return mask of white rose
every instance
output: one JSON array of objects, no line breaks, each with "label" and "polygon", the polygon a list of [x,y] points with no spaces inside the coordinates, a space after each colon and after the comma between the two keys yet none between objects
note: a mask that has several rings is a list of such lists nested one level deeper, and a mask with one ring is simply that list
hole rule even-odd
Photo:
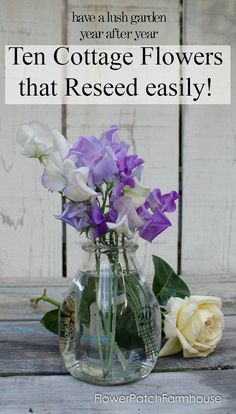
[{"label": "white rose", "polygon": [[183,350],[183,356],[187,358],[190,357],[205,357],[214,351],[222,336],[222,331],[224,327],[224,317],[221,309],[222,303],[220,298],[208,296],[197,296],[193,295],[184,299],[171,297],[167,303],[164,324],[164,330],[167,341],[161,350],[159,356],[165,356],[177,353]]},{"label": "white rose", "polygon": [[37,158],[41,159],[46,157],[53,151],[58,151],[63,159],[67,156],[69,149],[69,143],[60,132],[54,129],[50,129],[45,125],[41,123],[36,121],[32,121],[21,125],[18,130],[16,140],[22,147],[22,154],[28,157]]}]

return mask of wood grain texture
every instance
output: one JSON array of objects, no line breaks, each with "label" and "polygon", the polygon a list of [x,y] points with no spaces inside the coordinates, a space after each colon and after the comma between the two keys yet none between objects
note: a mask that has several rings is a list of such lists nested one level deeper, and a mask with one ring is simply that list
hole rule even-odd
[{"label": "wood grain texture", "polygon": [[[235,274],[236,264],[236,156],[236,120],[235,116],[236,102],[236,78],[232,75],[232,105],[191,105],[183,107],[183,220],[182,269],[183,273],[220,274]],[[234,75],[236,68],[235,54],[236,50],[236,28],[234,23],[236,14],[236,4],[234,0],[226,0],[222,3],[212,0],[188,1],[184,0],[184,44],[232,44],[232,71]]]},{"label": "wood grain texture", "polygon": [[[72,105],[67,107],[67,135],[72,142],[80,135],[99,135],[112,124],[119,124],[121,136],[128,141],[131,146],[130,151],[139,154],[146,162],[143,179],[143,184],[148,187],[160,187],[165,193],[174,189],[178,190],[178,105],[169,106],[153,105],[146,106],[104,105],[88,106]],[[141,240],[138,256],[148,278],[151,278],[152,271],[151,254],[158,254],[165,259],[176,269],[177,263],[177,224],[178,218],[176,213],[172,215],[173,226],[163,234],[151,245]],[[68,15],[70,20],[72,11],[79,13],[93,13],[97,15],[106,11],[117,12],[122,10],[126,13],[147,13],[157,9],[156,0],[140,1],[142,0],[121,1],[115,5],[114,2],[98,0],[96,4],[92,1],[78,1],[68,0]],[[158,26],[159,33],[158,44],[175,44],[179,38],[179,4],[174,0],[167,1],[161,0],[158,4],[158,10],[160,14],[166,13],[168,17],[167,23]],[[67,247],[68,276],[73,276],[78,269],[82,256],[79,237],[73,229],[68,228]],[[69,22],[68,27],[68,44],[79,44],[80,29],[96,30],[97,24],[88,24],[84,25]],[[149,23],[148,25],[143,24],[137,25],[136,29],[157,30],[156,24]],[[99,23],[99,30],[110,30],[115,24]],[[114,39],[111,44],[128,44],[128,39]],[[127,23],[119,23],[119,28],[127,30]],[[143,40],[141,44],[153,43],[153,40]],[[86,44],[93,44],[95,40],[86,40]],[[109,44],[108,39],[99,42]],[[135,28],[131,26],[131,30]]]},{"label": "wood grain texture", "polygon": [[[87,384],[68,376],[20,376],[4,378],[0,378],[1,395],[0,414],[24,414],[31,412],[38,414],[73,414],[112,413],[117,414],[125,412],[133,413],[154,413],[159,411],[163,414],[172,413],[176,414],[189,413],[194,414],[215,412],[225,414],[232,414],[236,409],[235,399],[233,398],[236,376],[236,370],[225,370],[205,372],[155,373],[141,381],[126,386],[112,387],[105,387]],[[197,396],[221,395],[223,401],[205,404],[180,402],[174,404],[169,402],[161,403],[141,403],[137,401],[124,403],[114,402],[95,402],[95,394],[114,396],[134,394],[144,397],[145,393],[149,395],[187,395],[191,394]]]},{"label": "wood grain texture", "polygon": [[[0,339],[1,343],[0,352],[0,375],[18,375],[22,374],[26,375],[37,374],[68,374],[59,353],[58,342],[57,336],[49,332],[38,322],[31,322],[27,320],[23,322],[0,322]],[[194,358],[186,359],[182,358],[181,354],[158,359],[154,371],[158,372],[208,370],[236,368],[236,325],[235,316],[227,316],[225,319],[225,328],[223,338],[217,347],[217,350],[207,358]]]},{"label": "wood grain texture", "polygon": [[[56,128],[61,129],[61,110],[60,106],[22,105],[4,105],[4,93],[0,95],[0,145],[1,149],[0,162],[0,191],[1,195],[0,212],[0,278],[4,277],[16,279],[22,277],[38,279],[44,276],[57,277],[61,276],[61,224],[52,216],[61,210],[61,200],[59,196],[50,194],[41,186],[39,178],[43,172],[36,160],[30,160],[20,155],[20,148],[15,141],[17,128],[22,123],[37,120]],[[4,91],[4,46],[8,44],[44,44],[61,43],[61,26],[62,0],[58,0],[34,2],[30,0],[2,0],[0,18],[1,35],[0,39],[1,45],[0,55],[1,91]]]},{"label": "wood grain texture", "polygon": [[[34,281],[22,280],[11,281],[5,280],[0,287],[0,320],[3,321],[39,320],[44,313],[52,307],[49,303],[40,302],[37,309],[32,308],[30,304],[30,298],[42,294],[43,290],[46,286],[48,295],[60,301],[63,297],[69,287],[71,280],[67,279],[62,280],[58,278],[57,280],[51,279],[42,279],[36,285]],[[223,302],[223,310],[225,315],[236,315],[236,281],[233,276],[217,277],[196,275],[195,277],[186,277],[184,278],[193,294],[218,296],[222,298]]]}]

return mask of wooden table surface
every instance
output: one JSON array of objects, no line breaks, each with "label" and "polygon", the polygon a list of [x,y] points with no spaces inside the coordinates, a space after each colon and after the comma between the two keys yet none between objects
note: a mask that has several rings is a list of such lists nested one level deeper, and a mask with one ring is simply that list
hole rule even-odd
[{"label": "wooden table surface", "polygon": [[[0,414],[24,414],[31,413],[60,414],[121,413],[125,412],[134,413],[208,413],[215,412],[225,414],[231,414],[236,412],[235,392],[236,376],[236,334],[235,330],[236,324],[235,316],[236,312],[236,278],[230,277],[201,276],[185,278],[194,294],[207,294],[219,296],[223,299],[223,309],[225,316],[225,328],[223,338],[215,353],[206,358],[183,359],[180,355],[158,359],[155,369],[147,378],[138,382],[122,386],[110,387],[95,386],[80,381],[67,374],[58,350],[57,337],[43,328],[39,322],[42,315],[47,309],[51,309],[51,305],[41,302],[37,309],[33,309],[30,305],[30,297],[41,294],[43,287],[47,287],[48,294],[60,300],[70,283],[70,279],[46,280],[38,283],[21,280],[14,282],[3,281],[0,288]],[[212,395],[221,397],[221,402],[198,403],[193,401],[194,397],[199,396],[200,401],[203,397],[207,398]],[[123,402],[116,402],[111,398],[136,394],[135,400]],[[181,401],[173,403],[173,397],[178,395],[192,395],[192,402]],[[157,402],[152,402],[156,395],[160,396],[165,400],[161,402],[157,396]]]}]

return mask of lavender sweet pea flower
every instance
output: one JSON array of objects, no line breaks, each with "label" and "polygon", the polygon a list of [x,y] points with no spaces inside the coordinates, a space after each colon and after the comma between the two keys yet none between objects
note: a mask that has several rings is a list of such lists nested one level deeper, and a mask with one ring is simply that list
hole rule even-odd
[{"label": "lavender sweet pea flower", "polygon": [[115,125],[112,125],[110,128],[101,135],[100,141],[104,146],[106,148],[106,152],[109,153],[112,159],[116,160],[120,157],[122,157],[126,156],[129,148],[129,143],[128,145],[125,141],[121,140],[117,132],[119,128]]},{"label": "lavender sweet pea flower", "polygon": [[62,214],[61,215],[57,215],[56,218],[70,225],[76,229],[77,231],[82,230],[86,228],[90,225],[90,221],[91,221],[88,214],[88,205],[84,203],[81,202],[76,204],[66,203],[64,205],[64,209]]},{"label": "lavender sweet pea flower", "polygon": [[113,181],[114,175],[118,173],[118,169],[116,164],[116,160],[112,159],[109,153],[107,153],[106,149],[102,142],[92,135],[88,137],[80,137],[72,147],[69,152],[69,156],[75,163],[77,167],[85,166],[89,168],[90,172],[88,182],[90,186],[94,187],[99,186],[105,181]]},{"label": "lavender sweet pea flower", "polygon": [[176,209],[176,205],[175,200],[179,199],[179,195],[177,192],[173,191],[169,193],[162,195],[160,189],[157,188],[150,192],[148,196],[146,201],[146,205],[152,209],[150,210],[154,210],[157,208],[162,212],[174,212]]},{"label": "lavender sweet pea flower", "polygon": [[74,144],[71,148],[69,152],[69,157],[73,159],[77,167],[86,166],[89,168],[93,167],[98,160],[104,155],[104,148],[103,146],[96,137],[92,136],[85,137],[81,136]]},{"label": "lavender sweet pea flower", "polygon": [[94,203],[91,208],[90,212],[91,220],[92,224],[96,226],[95,227],[93,231],[93,234],[94,238],[99,237],[105,234],[108,230],[108,226],[107,226],[105,218],[101,210],[97,204],[95,203]]},{"label": "lavender sweet pea flower", "polygon": [[114,180],[115,176],[118,172],[118,169],[115,161],[106,157],[102,156],[102,158],[97,162],[95,164],[90,171],[89,182],[90,186],[99,186],[104,182],[111,182]]}]

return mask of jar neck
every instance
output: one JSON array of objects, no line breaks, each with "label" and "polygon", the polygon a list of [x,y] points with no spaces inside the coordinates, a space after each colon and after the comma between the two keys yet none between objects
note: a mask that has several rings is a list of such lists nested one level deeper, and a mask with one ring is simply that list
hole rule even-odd
[{"label": "jar neck", "polygon": [[106,235],[102,237],[95,239],[91,237],[86,240],[82,245],[83,250],[90,253],[94,252],[105,253],[114,253],[118,254],[123,252],[130,253],[135,253],[138,247],[133,238],[128,238],[122,235],[118,235],[114,232]]}]

